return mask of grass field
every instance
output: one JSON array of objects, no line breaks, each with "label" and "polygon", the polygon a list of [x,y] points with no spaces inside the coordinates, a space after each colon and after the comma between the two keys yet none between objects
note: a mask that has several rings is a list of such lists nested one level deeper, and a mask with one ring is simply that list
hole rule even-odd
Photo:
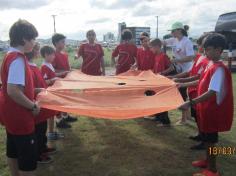
[{"label": "grass field", "polygon": [[[59,152],[53,156],[54,162],[49,165],[40,165],[36,173],[40,176],[189,176],[198,170],[191,167],[191,161],[198,159],[204,156],[203,152],[190,151],[189,147],[195,143],[188,139],[189,135],[195,134],[196,130],[194,121],[185,126],[177,126],[168,128],[156,127],[155,123],[139,119],[119,121],[102,120],[85,117],[79,117],[78,120],[71,129],[64,131],[66,135],[65,139],[49,144],[57,147]],[[219,169],[223,176],[232,176],[236,174],[236,154],[231,156],[226,156],[220,155],[218,161]],[[5,130],[0,126],[0,176],[9,176],[5,155]],[[231,131],[220,135],[220,141],[219,146],[227,146],[236,147],[236,123],[235,120]],[[170,115],[172,122],[176,121],[180,115],[180,111],[171,111]],[[234,84],[234,93],[236,93],[236,74],[233,74]],[[76,63],[70,58],[72,64],[77,68],[80,63]],[[108,58],[109,52],[106,52],[106,58],[108,64]]]}]

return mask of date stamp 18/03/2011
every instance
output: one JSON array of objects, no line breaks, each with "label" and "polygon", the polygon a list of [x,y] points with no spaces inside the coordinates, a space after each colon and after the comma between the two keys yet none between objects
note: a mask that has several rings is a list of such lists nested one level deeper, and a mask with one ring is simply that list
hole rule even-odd
[{"label": "date stamp 18/03/2011", "polygon": [[217,146],[213,147],[209,147],[208,150],[209,154],[212,155],[226,155],[231,156],[236,154],[235,151],[236,153],[236,147],[229,146],[225,147],[227,146]]}]

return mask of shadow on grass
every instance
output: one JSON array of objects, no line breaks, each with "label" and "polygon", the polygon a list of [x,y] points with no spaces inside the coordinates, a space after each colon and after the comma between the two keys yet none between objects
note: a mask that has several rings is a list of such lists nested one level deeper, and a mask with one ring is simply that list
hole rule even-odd
[{"label": "shadow on grass", "polygon": [[[60,151],[54,157],[54,163],[43,166],[39,166],[38,175],[57,176],[71,176],[75,175],[88,176],[187,176],[198,170],[191,167],[191,161],[199,158],[199,156],[204,156],[204,152],[193,152],[189,150],[189,147],[195,143],[186,138],[195,131],[192,127],[187,127],[187,131],[185,127],[163,128],[157,128],[155,123],[141,119],[122,121],[99,120],[90,118],[80,117],[77,123],[73,124],[73,128],[69,130],[65,130],[66,138],[54,143]],[[224,176],[230,176],[233,172],[235,164],[235,158],[225,157],[220,157],[219,161],[224,172]],[[234,145],[235,144],[223,138],[223,142],[226,143]]]}]

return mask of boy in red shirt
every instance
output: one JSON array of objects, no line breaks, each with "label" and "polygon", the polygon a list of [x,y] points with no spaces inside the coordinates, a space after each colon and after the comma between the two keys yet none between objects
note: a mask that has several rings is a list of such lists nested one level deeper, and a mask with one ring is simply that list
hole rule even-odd
[{"label": "boy in red shirt", "polygon": [[86,74],[91,75],[99,76],[100,75],[105,75],[104,57],[104,53],[101,45],[95,42],[96,36],[96,32],[95,34],[94,30],[89,30],[86,35],[87,39],[88,39],[88,43],[85,43],[80,46],[76,58],[78,58],[81,56],[83,60],[81,71]]},{"label": "boy in red shirt", "polygon": [[[154,55],[154,63],[153,68],[152,68],[154,73],[158,74],[167,75],[171,73],[174,69],[171,65],[171,63],[168,57],[165,53],[163,53],[161,49],[162,45],[162,44],[161,40],[160,40],[156,38],[156,39],[151,40],[149,44],[150,48]],[[154,120],[152,117],[149,119],[162,123],[159,125],[164,126],[170,126],[170,121],[168,116],[168,112],[164,112],[155,115]]]},{"label": "boy in red shirt", "polygon": [[[41,71],[43,78],[44,78],[47,85],[48,86],[52,86],[54,83],[56,79],[58,79],[59,76],[63,76],[67,74],[69,72],[67,71],[56,73],[54,68],[52,65],[53,62],[55,57],[55,51],[52,47],[48,46],[43,46],[40,51],[41,55],[44,59],[44,61],[41,67]],[[60,133],[54,131],[54,117],[48,120],[48,125],[49,127],[48,132],[48,136],[49,140],[56,140],[64,137],[64,135]],[[70,128],[69,124],[64,124],[65,129],[66,128]],[[62,119],[58,118],[56,119],[59,121]]]},{"label": "boy in red shirt", "polygon": [[40,90],[34,88],[31,71],[24,53],[32,51],[35,41],[35,39],[38,35],[36,28],[30,23],[25,20],[19,20],[12,25],[9,34],[11,47],[4,58],[1,69],[2,91],[2,96],[3,100],[1,105],[2,109],[1,114],[3,118],[3,123],[6,129],[7,137],[6,148],[6,152],[11,175],[31,176],[35,175],[35,171],[37,167],[37,140],[35,134],[35,117],[40,113],[40,108],[35,101],[35,93],[38,93]]},{"label": "boy in red shirt", "polygon": [[[57,33],[52,36],[52,42],[55,48],[55,58],[52,64],[52,65],[54,68],[56,73],[67,72],[67,74],[70,70],[71,69],[69,63],[68,54],[64,51],[65,47],[65,41],[66,37],[62,34],[59,34]],[[58,128],[66,128],[70,125],[65,122],[74,122],[78,119],[71,116],[66,113],[61,113],[61,120],[58,122],[56,124]],[[58,77],[63,78],[67,75],[65,74],[62,74],[62,75]]]},{"label": "boy in red shirt", "polygon": [[149,34],[145,32],[144,32],[140,34],[140,39],[142,46],[141,48],[138,48],[137,53],[137,64],[138,70],[153,70],[154,64],[154,59],[155,55],[153,53],[150,49],[149,47],[149,43],[150,37],[149,39]]},{"label": "boy in red shirt", "polygon": [[[115,65],[116,67],[116,75],[120,74],[127,71],[136,65],[136,63],[137,47],[132,43],[131,42],[132,37],[133,39],[132,33],[130,30],[126,29],[124,30],[123,31],[121,36],[122,40],[122,43],[118,45],[115,49],[112,54],[112,65]],[[118,55],[118,60],[116,61],[115,59]]]},{"label": "boy in red shirt", "polygon": [[[47,130],[47,118],[54,116],[56,115],[55,111],[45,109],[41,109],[41,110],[40,114],[36,117],[35,121],[36,121],[35,131],[37,139],[38,157],[38,163],[48,163],[52,162],[52,158],[47,155],[50,154],[57,152],[55,148],[49,148],[47,145],[47,134],[46,136]],[[40,47],[39,43],[36,43],[34,47],[32,52],[25,53],[26,57],[27,57],[30,68],[32,72],[32,75],[35,89],[36,88],[40,88],[45,89],[47,86],[45,81],[43,78],[40,70],[34,62],[33,64],[33,59],[36,58],[38,58]]]},{"label": "boy in red shirt", "polygon": [[215,33],[208,35],[205,40],[204,45],[205,53],[209,61],[208,65],[200,79],[197,93],[197,97],[186,102],[180,106],[180,109],[186,109],[193,105],[197,106],[198,121],[198,125],[201,132],[203,132],[203,140],[207,148],[206,151],[206,160],[195,161],[191,164],[195,167],[206,168],[206,169],[199,173],[194,174],[194,176],[220,176],[219,172],[217,172],[216,163],[216,155],[212,153],[212,151],[218,141],[218,133],[221,132],[230,131],[232,125],[234,108],[233,107],[233,99],[232,78],[230,70],[220,61],[219,61],[224,48],[226,44],[226,40],[224,36],[220,34]]}]

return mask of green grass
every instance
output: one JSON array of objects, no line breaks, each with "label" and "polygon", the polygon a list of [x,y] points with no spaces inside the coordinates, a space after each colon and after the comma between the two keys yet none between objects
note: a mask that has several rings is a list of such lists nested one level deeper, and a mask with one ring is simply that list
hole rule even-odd
[{"label": "green grass", "polygon": [[[74,60],[75,52],[75,50],[71,48],[67,48],[66,50],[68,54],[69,58],[70,66],[71,64],[72,68],[77,69],[81,67],[82,62],[82,58],[81,58],[78,60]],[[111,63],[111,50],[107,48],[103,48],[104,52],[105,67],[110,67]],[[43,61],[43,59],[41,58],[37,58],[39,59],[35,59],[34,61],[38,66],[42,66],[41,65]],[[4,57],[4,53],[2,52],[0,52],[0,64],[1,66],[3,55]]]},{"label": "green grass", "polygon": [[[200,158],[204,156],[204,152],[193,152],[188,148],[195,143],[188,139],[189,135],[195,134],[196,130],[194,121],[190,125],[168,128],[156,127],[154,123],[140,119],[117,121],[105,120],[83,117],[79,117],[78,122],[74,123],[72,129],[65,130],[66,139],[49,144],[57,147],[60,152],[53,156],[54,162],[49,165],[39,166],[37,172],[39,176],[43,175],[48,176],[75,176],[79,175],[84,176],[190,176],[193,172],[200,171],[191,167],[191,161]],[[220,155],[218,161],[219,169],[223,176],[233,176],[236,172],[236,155],[232,156],[224,156]],[[9,176],[8,168],[6,163],[5,154],[5,132],[2,126],[0,128],[0,176]],[[235,120],[231,131],[220,135],[220,146],[227,146],[236,147],[236,123]],[[176,121],[180,115],[180,111],[171,111],[170,115],[172,122]],[[234,93],[236,93],[236,74],[233,74],[234,84]]]}]

